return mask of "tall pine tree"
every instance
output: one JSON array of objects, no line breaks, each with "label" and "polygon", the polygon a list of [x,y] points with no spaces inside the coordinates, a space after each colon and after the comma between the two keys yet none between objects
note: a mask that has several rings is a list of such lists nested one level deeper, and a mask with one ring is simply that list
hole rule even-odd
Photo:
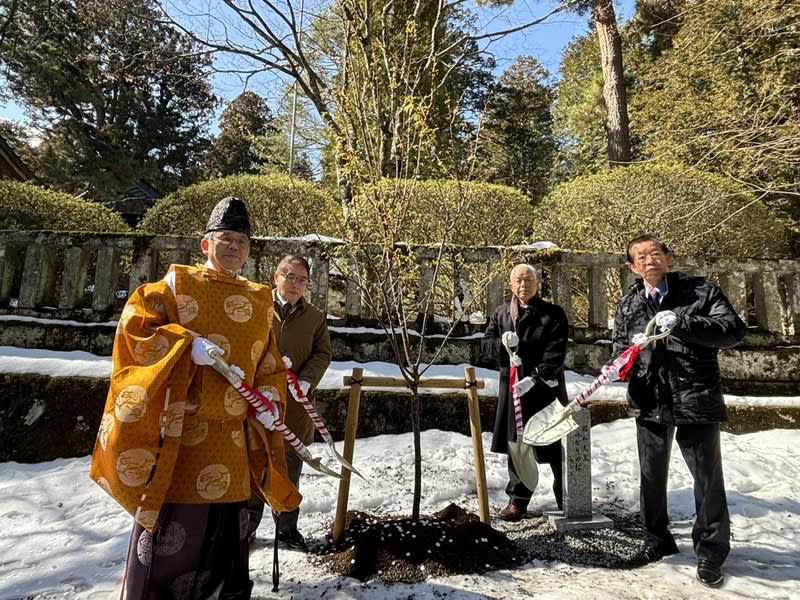
[{"label": "tall pine tree", "polygon": [[19,8],[9,19],[2,41],[0,59],[11,95],[32,115],[42,132],[37,165],[33,165],[43,182],[70,192],[88,192],[91,197],[106,200],[123,192],[139,178],[166,192],[195,179],[195,161],[207,145],[206,129],[216,103],[207,75],[211,60],[184,36],[164,24],[163,16],[151,0],[19,0]]}]

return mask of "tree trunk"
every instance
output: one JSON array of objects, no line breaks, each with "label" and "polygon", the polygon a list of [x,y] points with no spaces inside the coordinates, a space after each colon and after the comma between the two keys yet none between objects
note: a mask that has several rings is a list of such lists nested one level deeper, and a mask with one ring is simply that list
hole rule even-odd
[{"label": "tree trunk", "polygon": [[414,486],[412,512],[412,519],[419,519],[420,515],[421,494],[422,492],[421,485],[422,481],[421,472],[421,445],[420,422],[420,400],[417,385],[412,385],[411,390],[412,394],[411,399],[411,414],[414,448]]},{"label": "tree trunk", "polygon": [[631,156],[630,133],[623,65],[622,46],[612,0],[594,0],[593,13],[599,41],[604,79],[603,92],[607,113],[606,121],[607,147],[609,162],[612,167],[630,164]]}]

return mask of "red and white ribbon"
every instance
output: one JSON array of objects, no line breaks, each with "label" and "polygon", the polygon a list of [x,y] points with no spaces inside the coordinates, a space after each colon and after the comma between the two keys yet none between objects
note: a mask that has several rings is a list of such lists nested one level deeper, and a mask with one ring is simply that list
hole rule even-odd
[{"label": "red and white ribbon", "polygon": [[320,433],[325,442],[330,444],[333,443],[333,439],[326,427],[319,414],[306,395],[303,391],[298,377],[292,370],[287,368],[287,373],[288,385],[290,392],[296,401],[302,405],[312,421],[315,427]]}]

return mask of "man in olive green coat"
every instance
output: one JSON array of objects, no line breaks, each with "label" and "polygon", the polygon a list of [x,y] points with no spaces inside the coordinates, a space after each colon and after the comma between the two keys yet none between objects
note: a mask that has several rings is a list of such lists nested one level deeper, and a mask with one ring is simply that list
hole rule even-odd
[{"label": "man in olive green coat", "polygon": [[[303,297],[309,285],[310,267],[305,258],[295,255],[288,255],[281,260],[274,275],[274,290],[275,311],[272,325],[280,353],[291,360],[291,369],[297,376],[304,393],[313,403],[313,392],[324,374],[331,361],[332,351],[325,313],[308,303]],[[284,422],[306,446],[314,441],[314,425],[302,405],[287,394],[288,399]],[[306,550],[305,540],[297,528],[299,509],[291,512],[282,513],[277,524],[277,538],[291,549]],[[264,505],[257,497],[252,497],[249,503],[249,534],[252,541],[262,517]],[[286,458],[290,480],[298,487],[303,462],[287,443],[286,448]]]}]

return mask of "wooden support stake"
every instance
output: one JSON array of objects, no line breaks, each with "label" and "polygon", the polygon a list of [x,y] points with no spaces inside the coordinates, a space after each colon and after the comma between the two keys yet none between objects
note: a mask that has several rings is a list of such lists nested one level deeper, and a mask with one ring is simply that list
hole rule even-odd
[{"label": "wooden support stake", "polygon": [[465,379],[467,386],[469,417],[476,477],[476,488],[479,504],[480,520],[485,523],[490,523],[488,492],[486,478],[479,405],[479,399],[477,391],[479,386],[477,381],[474,367],[465,367]]},{"label": "wooden support stake", "polygon": [[[449,378],[439,378],[421,377],[419,383],[418,389],[432,388],[451,389],[466,389],[467,386],[464,380]],[[362,387],[380,387],[405,388],[409,385],[403,377],[368,376],[362,379],[360,383]],[[477,385],[478,389],[483,389],[486,383],[482,380],[478,380]],[[350,386],[349,376],[345,376],[343,379],[344,386]]]},{"label": "wooden support stake", "polygon": [[[345,429],[345,437],[342,456],[352,465],[358,419],[363,373],[363,368],[353,368],[351,379],[349,383],[350,389],[349,401]],[[333,543],[339,543],[344,532],[345,520],[348,503],[351,472],[343,466],[341,470],[342,477],[339,486],[337,505],[332,537]]]},{"label": "wooden support stake", "polygon": [[[489,524],[488,489],[486,479],[478,396],[477,390],[485,387],[485,382],[476,378],[474,367],[465,367],[465,380],[458,380],[450,378],[420,378],[419,389],[432,388],[463,389],[467,391],[471,435],[475,465],[476,483],[481,521]],[[343,376],[343,385],[350,388],[349,404],[345,428],[345,437],[343,451],[343,458],[352,464],[358,419],[361,391],[363,387],[407,387],[407,382],[402,377],[363,377],[363,368],[354,368],[351,377]],[[345,521],[348,506],[351,475],[349,470],[342,468],[332,537],[333,543],[339,543],[344,533]]]}]

